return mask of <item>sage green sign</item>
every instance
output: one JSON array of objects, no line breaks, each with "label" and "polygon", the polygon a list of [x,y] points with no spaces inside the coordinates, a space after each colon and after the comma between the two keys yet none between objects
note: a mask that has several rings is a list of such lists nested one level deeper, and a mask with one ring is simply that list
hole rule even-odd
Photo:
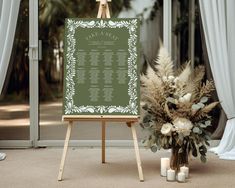
[{"label": "sage green sign", "polygon": [[74,19],[66,19],[64,55],[64,88],[63,111],[64,115],[139,115],[139,23],[138,19]]}]

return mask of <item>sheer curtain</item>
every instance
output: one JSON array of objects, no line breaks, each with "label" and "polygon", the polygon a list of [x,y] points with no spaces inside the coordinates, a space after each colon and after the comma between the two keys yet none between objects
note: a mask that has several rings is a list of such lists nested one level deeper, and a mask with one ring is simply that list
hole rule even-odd
[{"label": "sheer curtain", "polygon": [[10,59],[14,37],[15,31],[18,15],[20,0],[0,0],[0,50],[0,94],[1,94],[7,71],[8,65]]},{"label": "sheer curtain", "polygon": [[200,4],[201,13],[206,42],[207,49],[212,72],[214,79],[217,92],[223,108],[228,118],[223,136],[218,147],[212,148],[211,151],[215,152],[222,159],[235,160],[235,72],[234,74],[235,68],[235,13],[234,9],[235,5],[235,0],[199,0]]},{"label": "sheer curtain", "polygon": [[[9,62],[11,54],[13,42],[14,40],[15,31],[18,15],[20,0],[0,0],[0,94],[1,94],[6,75]],[[5,159],[6,155],[5,153],[0,153],[0,161]]]}]

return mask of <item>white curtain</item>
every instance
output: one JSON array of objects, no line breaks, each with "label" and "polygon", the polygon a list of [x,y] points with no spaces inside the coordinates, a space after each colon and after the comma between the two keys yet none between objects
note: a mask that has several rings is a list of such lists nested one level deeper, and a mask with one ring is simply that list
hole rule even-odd
[{"label": "white curtain", "polygon": [[228,118],[223,136],[218,147],[212,148],[211,151],[215,152],[222,159],[235,160],[235,72],[234,74],[235,68],[235,10],[234,12],[235,4],[235,0],[199,0],[201,12],[203,27],[205,35],[207,49],[211,68],[213,75],[218,96],[222,106]]},{"label": "white curtain", "polygon": [[5,79],[11,54],[13,44],[14,40],[15,31],[18,15],[20,0],[0,0],[0,94],[1,94]]},{"label": "white curtain", "polygon": [[4,0],[0,0],[0,21],[1,19],[1,15],[2,5],[2,1]]}]

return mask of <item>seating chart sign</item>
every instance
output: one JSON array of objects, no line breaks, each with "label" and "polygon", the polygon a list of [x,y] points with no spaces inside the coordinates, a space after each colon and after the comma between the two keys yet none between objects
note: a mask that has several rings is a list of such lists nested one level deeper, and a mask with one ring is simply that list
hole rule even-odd
[{"label": "seating chart sign", "polygon": [[66,22],[64,46],[64,87],[63,110],[63,115],[135,115],[139,115],[139,29],[139,23],[138,19],[86,19],[68,18]]}]

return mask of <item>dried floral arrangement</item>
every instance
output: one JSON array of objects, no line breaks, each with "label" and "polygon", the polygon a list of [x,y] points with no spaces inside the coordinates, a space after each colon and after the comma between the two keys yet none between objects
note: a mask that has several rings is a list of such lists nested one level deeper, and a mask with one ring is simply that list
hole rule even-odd
[{"label": "dried floral arrangement", "polygon": [[207,149],[206,145],[209,146],[210,134],[206,129],[211,123],[212,118],[208,113],[220,102],[209,102],[209,98],[211,97],[211,92],[215,89],[214,86],[213,81],[202,82],[205,72],[205,66],[197,66],[192,72],[190,63],[187,63],[182,70],[174,71],[171,58],[167,51],[164,47],[160,47],[159,53],[157,59],[152,67],[148,66],[146,73],[141,75],[141,115],[140,124],[144,129],[148,131],[148,135],[144,142],[146,147],[150,148],[154,152],[162,148],[167,149],[172,149],[171,168],[177,169],[182,165],[188,164],[188,156],[190,152],[195,157],[200,156],[201,162],[206,162],[206,157]]}]

